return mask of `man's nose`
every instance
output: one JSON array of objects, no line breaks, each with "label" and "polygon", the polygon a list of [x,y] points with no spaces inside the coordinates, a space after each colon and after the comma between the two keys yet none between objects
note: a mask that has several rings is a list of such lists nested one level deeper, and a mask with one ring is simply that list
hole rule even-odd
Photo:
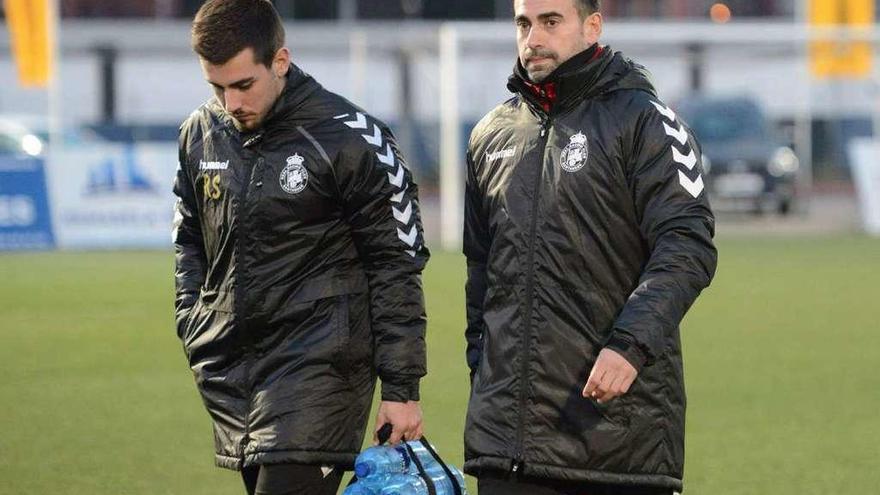
[{"label": "man's nose", "polygon": [[533,27],[529,31],[526,41],[527,47],[531,49],[538,49],[543,47],[544,40],[544,36],[540,29]]},{"label": "man's nose", "polygon": [[223,98],[224,96],[225,107],[226,111],[230,113],[235,113],[241,108],[242,104],[242,100],[240,92],[234,89],[229,89],[224,92]]}]

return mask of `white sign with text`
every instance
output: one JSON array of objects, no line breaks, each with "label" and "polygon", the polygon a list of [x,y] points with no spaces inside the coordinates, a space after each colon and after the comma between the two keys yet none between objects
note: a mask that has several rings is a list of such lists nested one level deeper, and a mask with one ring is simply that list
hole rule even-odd
[{"label": "white sign with text", "polygon": [[103,144],[66,147],[58,151],[49,151],[47,177],[56,235],[57,245],[62,248],[146,248],[169,247],[174,201],[172,186],[177,165],[177,151],[175,143],[161,144]]}]

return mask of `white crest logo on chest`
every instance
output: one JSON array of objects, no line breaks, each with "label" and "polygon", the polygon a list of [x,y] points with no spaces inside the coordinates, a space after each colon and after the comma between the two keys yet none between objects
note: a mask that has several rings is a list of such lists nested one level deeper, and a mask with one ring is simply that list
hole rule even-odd
[{"label": "white crest logo on chest", "polygon": [[587,142],[587,138],[581,131],[571,137],[569,143],[563,150],[561,154],[561,165],[564,170],[568,172],[576,172],[584,167],[588,159],[589,153]]},{"label": "white crest logo on chest", "polygon": [[309,178],[308,172],[304,165],[305,159],[298,154],[295,154],[287,158],[287,164],[282,171],[280,175],[280,184],[282,189],[289,194],[297,194],[303,191],[307,186]]}]

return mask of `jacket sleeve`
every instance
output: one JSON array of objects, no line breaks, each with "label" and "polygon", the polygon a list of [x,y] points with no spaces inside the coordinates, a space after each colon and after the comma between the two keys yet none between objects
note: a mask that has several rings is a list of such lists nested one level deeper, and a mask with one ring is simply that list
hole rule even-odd
[{"label": "jacket sleeve", "polygon": [[484,326],[483,315],[483,307],[488,285],[487,274],[487,262],[490,240],[487,220],[471,154],[467,155],[467,172],[465,188],[463,250],[467,260],[466,303],[466,321],[465,338],[467,343],[466,359],[472,378],[476,371],[481,357]]},{"label": "jacket sleeve", "polygon": [[347,154],[342,154],[336,168],[346,215],[359,256],[367,275],[370,291],[371,323],[375,346],[375,367],[382,381],[382,400],[401,402],[419,399],[419,379],[426,374],[425,328],[426,320],[421,274],[430,254],[425,244],[419,209],[418,190],[389,130],[382,127],[382,146],[350,145]]},{"label": "jacket sleeve", "polygon": [[196,197],[193,182],[186,167],[185,138],[182,130],[179,148],[179,162],[173,189],[177,199],[175,207],[172,236],[175,253],[175,317],[177,334],[181,339],[192,308],[197,300],[206,275],[206,258]]},{"label": "jacket sleeve", "polygon": [[716,268],[717,253],[713,243],[714,217],[704,190],[700,148],[691,132],[673,112],[658,102],[645,102],[633,134],[630,176],[630,186],[642,237],[649,255],[636,287],[629,297],[617,319],[607,346],[621,353],[638,369],[655,361],[664,351],[669,336],[673,335],[685,314],[702,290],[710,284]]}]

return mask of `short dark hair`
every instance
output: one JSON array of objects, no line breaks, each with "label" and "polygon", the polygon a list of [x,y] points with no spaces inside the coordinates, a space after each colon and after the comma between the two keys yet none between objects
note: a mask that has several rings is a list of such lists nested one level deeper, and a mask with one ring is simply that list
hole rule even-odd
[{"label": "short dark hair", "polygon": [[600,0],[574,0],[577,9],[581,18],[581,19],[585,19],[589,16],[600,11],[601,6],[600,4]]},{"label": "short dark hair", "polygon": [[256,62],[270,67],[277,51],[284,45],[285,34],[281,19],[273,4],[268,0],[208,0],[198,10],[192,23],[191,40],[193,49],[201,58],[214,65],[223,65],[246,48],[253,48]]}]

